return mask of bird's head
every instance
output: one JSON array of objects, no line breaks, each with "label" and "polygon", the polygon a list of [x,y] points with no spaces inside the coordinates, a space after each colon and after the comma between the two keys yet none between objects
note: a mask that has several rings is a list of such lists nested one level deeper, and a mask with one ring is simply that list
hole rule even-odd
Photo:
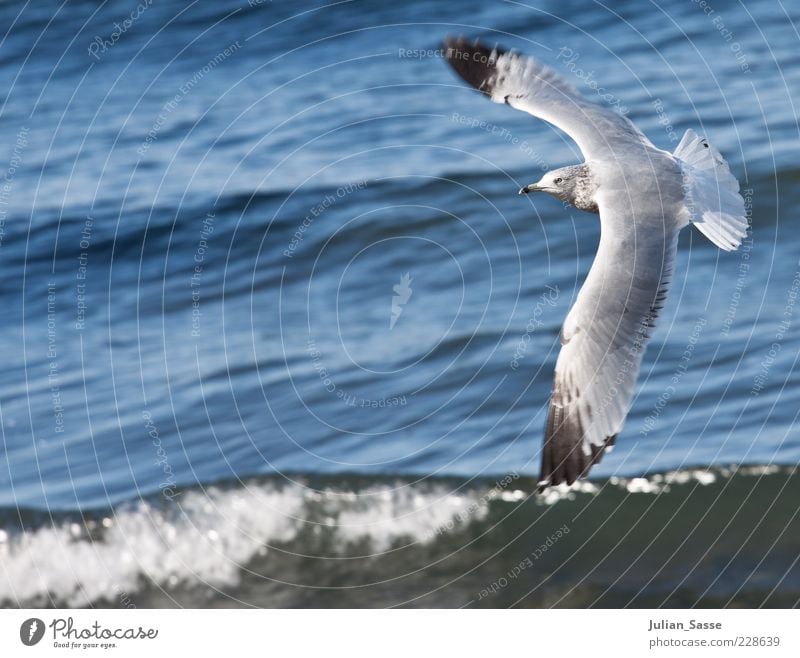
[{"label": "bird's head", "polygon": [[582,164],[562,168],[547,172],[538,182],[524,186],[519,190],[519,194],[527,194],[533,192],[544,192],[562,201],[582,209],[596,212],[592,198],[595,189],[587,164]]},{"label": "bird's head", "polygon": [[519,194],[527,194],[533,192],[544,192],[563,200],[568,190],[574,188],[577,178],[577,172],[571,171],[574,167],[565,167],[559,169],[547,172],[538,182],[527,185],[523,187],[519,190]]}]

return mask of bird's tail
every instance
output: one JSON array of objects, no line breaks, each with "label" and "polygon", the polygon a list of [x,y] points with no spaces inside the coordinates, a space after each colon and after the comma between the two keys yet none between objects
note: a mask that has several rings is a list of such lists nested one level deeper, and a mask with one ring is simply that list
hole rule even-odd
[{"label": "bird's tail", "polygon": [[739,185],[721,154],[705,138],[699,137],[691,128],[684,135],[673,154],[679,160],[683,174],[683,182],[686,208],[691,222],[719,248],[729,251],[737,249],[746,234],[748,226],[743,198],[739,193]]}]

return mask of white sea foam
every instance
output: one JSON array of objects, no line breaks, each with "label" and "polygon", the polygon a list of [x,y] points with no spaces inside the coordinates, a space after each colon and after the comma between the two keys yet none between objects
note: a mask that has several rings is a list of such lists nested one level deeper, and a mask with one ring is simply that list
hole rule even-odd
[{"label": "white sea foam", "polygon": [[594,495],[598,493],[600,489],[598,485],[588,480],[579,480],[571,485],[564,483],[550,487],[538,499],[540,503],[547,505],[551,505],[563,500],[574,500],[577,494],[587,494]]},{"label": "white sea foam", "polygon": [[606,481],[597,481],[579,480],[571,485],[562,484],[549,488],[538,499],[538,503],[549,505],[565,500],[576,500],[576,494],[598,494],[604,485],[622,489],[629,493],[658,494],[668,492],[671,485],[682,485],[696,482],[703,486],[711,485],[721,478],[729,478],[734,475],[757,477],[768,475],[787,470],[787,467],[772,465],[762,465],[744,466],[732,465],[711,470],[696,468],[672,471],[641,477],[628,477],[612,476]]},{"label": "white sea foam", "polygon": [[408,486],[391,490],[381,487],[367,490],[366,494],[373,494],[368,498],[361,497],[361,503],[344,509],[339,513],[337,521],[337,534],[345,540],[355,540],[368,536],[376,550],[385,550],[397,537],[406,536],[419,541],[428,541],[438,534],[451,529],[457,524],[465,524],[472,520],[479,520],[485,516],[488,506],[477,491],[455,494],[443,489],[422,493]]},{"label": "white sea foam", "polygon": [[[280,486],[267,481],[234,488],[209,488],[185,492],[172,502],[157,505],[143,502],[94,521],[88,531],[86,524],[66,521],[24,533],[0,528],[0,604],[37,605],[51,603],[81,607],[102,599],[118,604],[148,581],[162,587],[174,587],[182,583],[221,586],[236,585],[244,565],[269,550],[272,543],[292,541],[300,532],[331,533],[326,545],[345,551],[352,542],[368,540],[374,553],[388,549],[397,540],[426,543],[486,517],[491,501],[516,506],[531,496],[523,489],[474,488],[463,492],[443,483],[429,486],[403,483],[374,485],[355,491],[328,488],[319,492],[297,483]],[[638,478],[611,477],[607,482],[580,481],[569,487],[561,484],[534,498],[538,504],[548,505],[598,494],[606,487],[623,490],[631,494],[659,494],[669,492],[671,486],[697,483],[704,487],[731,475],[762,476],[784,470],[776,466],[731,467],[713,470],[690,469]]]},{"label": "white sea foam", "polygon": [[363,538],[371,539],[373,550],[382,551],[400,536],[423,542],[435,537],[457,517],[462,522],[482,517],[487,508],[478,491],[454,493],[444,486],[422,489],[405,485],[371,487],[361,491],[314,491],[297,484],[281,486],[265,483],[233,489],[210,489],[186,492],[164,508],[144,503],[118,512],[98,522],[101,539],[89,541],[83,523],[66,523],[8,537],[0,543],[0,600],[19,605],[52,602],[78,607],[103,599],[114,602],[123,593],[135,592],[144,580],[166,587],[184,583],[204,583],[215,587],[237,583],[241,568],[270,543],[292,540],[301,529],[311,526],[315,532],[331,532],[341,547]]}]

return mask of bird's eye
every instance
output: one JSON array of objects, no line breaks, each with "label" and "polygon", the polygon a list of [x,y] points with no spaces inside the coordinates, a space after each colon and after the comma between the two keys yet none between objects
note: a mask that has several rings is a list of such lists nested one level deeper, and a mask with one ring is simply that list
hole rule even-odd
[{"label": "bird's eye", "polygon": [[554,181],[555,184],[559,184],[561,183],[563,179],[560,176],[558,179],[557,177]]}]

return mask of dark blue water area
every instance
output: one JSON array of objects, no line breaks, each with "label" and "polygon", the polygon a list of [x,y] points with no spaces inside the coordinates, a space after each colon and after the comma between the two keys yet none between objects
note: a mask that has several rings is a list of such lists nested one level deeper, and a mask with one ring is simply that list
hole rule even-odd
[{"label": "dark blue water area", "polygon": [[[629,476],[699,465],[796,463],[800,461],[797,306],[800,248],[796,110],[792,91],[800,88],[795,7],[764,2],[725,6],[709,16],[696,3],[676,1],[609,8],[586,2],[499,3],[349,2],[336,4],[154,2],[140,11],[135,2],[3,4],[0,80],[3,89],[0,170],[5,170],[0,251],[4,330],[0,335],[1,506],[71,510],[112,505],[169,488],[279,473],[483,477],[512,471],[535,475],[560,326],[591,264],[599,236],[599,221],[548,198],[519,197],[516,190],[549,169],[582,159],[575,145],[547,124],[486,101],[456,80],[435,50],[445,34],[466,33],[535,54],[593,98],[595,79],[659,147],[671,150],[689,127],[704,133],[725,156],[746,192],[753,236],[738,253],[722,253],[691,227],[682,233],[672,290],[645,358],[633,406],[615,451],[592,474]],[[131,25],[115,37],[115,24],[128,18]]]}]

